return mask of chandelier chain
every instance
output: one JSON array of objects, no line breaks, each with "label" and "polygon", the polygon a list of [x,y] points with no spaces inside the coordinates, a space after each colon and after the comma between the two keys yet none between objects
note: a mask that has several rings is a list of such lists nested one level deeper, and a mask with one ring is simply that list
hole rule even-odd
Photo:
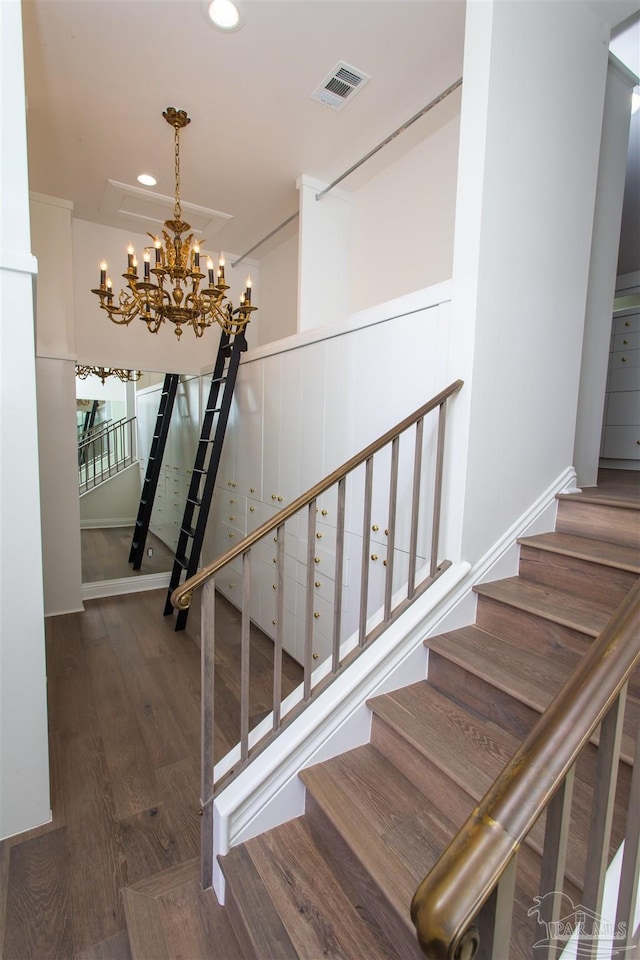
[{"label": "chandelier chain", "polygon": [[175,220],[181,220],[182,216],[180,193],[180,154],[179,131],[178,125],[175,125],[174,129],[175,133],[175,162],[174,166],[175,174]]}]

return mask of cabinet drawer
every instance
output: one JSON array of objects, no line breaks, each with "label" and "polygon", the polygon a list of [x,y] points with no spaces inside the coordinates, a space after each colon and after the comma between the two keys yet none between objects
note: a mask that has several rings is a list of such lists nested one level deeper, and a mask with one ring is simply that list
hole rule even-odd
[{"label": "cabinet drawer", "polygon": [[640,391],[620,391],[622,392],[610,393],[607,398],[607,403],[606,422],[607,426],[636,426],[640,425]]},{"label": "cabinet drawer", "polygon": [[635,312],[626,315],[615,317],[613,321],[612,331],[615,337],[616,335],[628,333],[632,333],[640,331],[640,312]]},{"label": "cabinet drawer", "polygon": [[613,370],[623,366],[636,367],[640,366],[640,349],[630,349],[617,351],[610,354],[610,368]]},{"label": "cabinet drawer", "polygon": [[640,428],[636,426],[607,426],[605,429],[602,456],[611,459],[626,459],[635,460],[640,459]]},{"label": "cabinet drawer", "polygon": [[640,331],[630,332],[615,335],[613,338],[612,351],[616,352],[620,351],[640,349]]}]

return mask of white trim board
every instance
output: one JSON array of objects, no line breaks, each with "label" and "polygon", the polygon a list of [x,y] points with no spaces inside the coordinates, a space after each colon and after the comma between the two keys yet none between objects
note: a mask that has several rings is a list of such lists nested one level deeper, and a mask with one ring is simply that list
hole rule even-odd
[{"label": "white trim board", "polygon": [[136,521],[136,517],[127,517],[124,518],[84,519],[80,521],[80,529],[100,529],[124,527],[134,527]]},{"label": "white trim board", "polygon": [[82,600],[84,601],[106,597],[142,592],[168,587],[170,580],[170,572],[163,573],[136,575],[126,578],[82,584]]},{"label": "white trim board", "polygon": [[[225,883],[217,858],[235,845],[304,813],[305,790],[298,776],[301,769],[368,742],[370,733],[371,714],[365,703],[370,697],[407,685],[428,675],[428,653],[423,641],[427,636],[473,622],[475,618],[475,596],[471,589],[476,582],[512,575],[517,571],[518,553],[516,538],[528,534],[552,530],[555,522],[556,494],[575,489],[576,470],[569,466],[538,498],[472,569],[467,562],[451,568],[368,649],[224,790],[214,800],[214,863],[213,886],[220,903],[224,903]],[[218,773],[227,766],[225,757],[216,767]]]}]

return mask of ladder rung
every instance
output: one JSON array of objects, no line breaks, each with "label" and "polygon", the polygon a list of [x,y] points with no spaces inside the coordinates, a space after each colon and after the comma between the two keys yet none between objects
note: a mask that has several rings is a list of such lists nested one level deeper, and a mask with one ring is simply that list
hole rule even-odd
[{"label": "ladder rung", "polygon": [[196,497],[194,498],[187,497],[187,503],[190,503],[194,505],[199,506],[203,503],[201,499]]},{"label": "ladder rung", "polygon": [[219,407],[209,408],[205,408],[205,413],[209,413],[210,412],[214,413],[218,413],[221,411],[222,407],[220,405]]},{"label": "ladder rung", "polygon": [[192,538],[195,538],[195,531],[193,528],[189,527],[183,527],[185,526],[181,527],[181,532]]},{"label": "ladder rung", "polygon": [[187,569],[189,561],[186,557],[180,557],[176,555],[175,558],[175,563],[176,563],[184,569]]},{"label": "ladder rung", "polygon": [[193,473],[195,474],[206,475],[208,470],[199,468],[194,468]]}]

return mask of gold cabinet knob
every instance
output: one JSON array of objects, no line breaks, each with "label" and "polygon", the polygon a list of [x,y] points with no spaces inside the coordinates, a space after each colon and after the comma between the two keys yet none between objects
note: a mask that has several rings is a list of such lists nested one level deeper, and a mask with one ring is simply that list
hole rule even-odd
[{"label": "gold cabinet knob", "polygon": [[273,538],[273,542],[276,543],[278,542],[278,540],[277,536],[274,536]]},{"label": "gold cabinet knob", "polygon": [[316,538],[318,539],[322,539],[323,535],[322,533],[318,532],[316,534]]},{"label": "gold cabinet knob", "polygon": [[376,554],[372,554],[371,556],[371,560],[374,561],[378,560],[378,555]]},{"label": "gold cabinet knob", "polygon": [[325,509],[324,508],[321,512],[322,516],[326,516],[328,515],[328,511]]},{"label": "gold cabinet knob", "polygon": [[234,588],[235,584],[233,583],[229,583],[229,588],[232,589]]},{"label": "gold cabinet knob", "polygon": [[275,565],[277,562],[277,558],[273,557],[275,558],[272,558],[272,561]]},{"label": "gold cabinet knob", "polygon": [[386,537],[387,535],[388,537],[389,533],[388,528],[387,530],[386,528],[384,532]]},{"label": "gold cabinet knob", "polygon": [[253,493],[254,493],[256,488],[254,487],[250,487],[250,492]]},{"label": "gold cabinet knob", "polygon": [[317,660],[319,657],[318,653],[314,653],[316,652],[312,653],[312,658],[315,660]]},{"label": "gold cabinet knob", "polygon": [[234,498],[230,498],[229,501],[230,505],[231,504],[235,503],[235,499]]},{"label": "gold cabinet knob", "polygon": [[272,621],[272,625],[276,626],[274,625],[276,625],[276,621],[274,618]]},{"label": "gold cabinet knob", "polygon": [[320,564],[321,560],[319,557],[315,557],[314,560],[314,561],[316,564]]},{"label": "gold cabinet knob", "polygon": [[229,534],[228,532],[228,537],[230,538],[234,538],[234,534],[230,532]]},{"label": "gold cabinet knob", "polygon": [[[321,586],[321,582],[319,581],[315,581],[314,585],[317,589],[318,588]],[[638,441],[639,442],[640,444],[640,441]]]},{"label": "gold cabinet knob", "polygon": [[316,619],[320,618],[320,613],[318,612],[314,612],[314,618]]},{"label": "gold cabinet knob", "polygon": [[277,498],[278,502],[283,502],[283,498],[284,499],[282,496],[278,496]]},{"label": "gold cabinet knob", "polygon": [[628,320],[625,321],[625,326],[630,326],[630,321]]},{"label": "gold cabinet knob", "polygon": [[627,362],[628,357],[622,357],[621,360],[622,363]]},{"label": "gold cabinet knob", "polygon": [[272,589],[275,590],[277,589],[276,584],[272,584]]},{"label": "gold cabinet knob", "polygon": [[276,499],[277,501],[277,496],[275,493],[271,495],[271,499],[275,501]]},{"label": "gold cabinet knob", "polygon": [[235,516],[234,515],[230,515],[232,516],[229,516],[229,520],[231,521],[235,520]]},{"label": "gold cabinet knob", "polygon": [[255,511],[255,507],[252,506],[248,509],[250,509],[250,512],[254,512]]},{"label": "gold cabinet knob", "polygon": [[623,340],[623,345],[628,345],[628,340],[626,339]]},{"label": "gold cabinet knob", "polygon": [[383,564],[386,568],[387,564],[387,560],[384,560],[383,563]]},{"label": "gold cabinet knob", "polygon": [[375,524],[372,527],[372,531],[377,532],[379,529],[379,525]]}]

